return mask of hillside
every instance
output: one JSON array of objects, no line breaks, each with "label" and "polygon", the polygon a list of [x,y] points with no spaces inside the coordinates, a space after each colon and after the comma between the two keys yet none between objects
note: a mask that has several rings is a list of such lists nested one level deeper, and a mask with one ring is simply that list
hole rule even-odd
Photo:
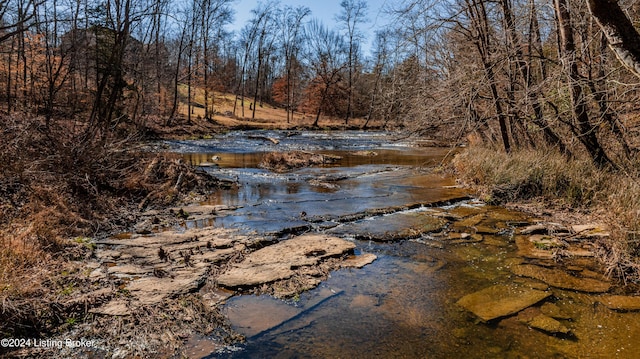
[{"label": "hillside", "polygon": [[[191,125],[188,121],[188,87],[182,84],[179,88],[179,99],[178,112],[179,116],[172,126],[166,126],[164,121],[151,122],[149,126],[162,136],[172,137],[177,136],[191,136],[206,135],[208,131],[224,131],[230,129],[297,129],[306,128],[313,129],[313,124],[315,120],[315,114],[295,112],[288,122],[286,109],[266,103],[260,104],[256,107],[255,118],[252,118],[252,98],[244,97],[244,116],[242,116],[242,100],[234,94],[229,93],[215,92],[210,96],[209,105],[214,113],[210,121],[205,120],[204,97],[204,91],[200,88],[192,87]],[[367,119],[359,118],[350,119],[348,125],[344,124],[344,119],[321,115],[319,123],[319,129],[362,129]],[[381,121],[371,120],[366,128],[378,128],[383,125]],[[237,104],[234,116],[234,100]]]}]

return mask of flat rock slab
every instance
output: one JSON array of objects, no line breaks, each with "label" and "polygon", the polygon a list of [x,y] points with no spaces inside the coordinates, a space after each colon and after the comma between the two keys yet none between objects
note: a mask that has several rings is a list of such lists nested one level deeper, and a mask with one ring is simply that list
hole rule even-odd
[{"label": "flat rock slab", "polygon": [[154,277],[146,277],[136,280],[131,281],[126,288],[134,298],[138,299],[143,304],[155,304],[167,297],[171,297],[191,292],[199,288],[203,283],[206,278],[206,268],[183,270],[174,272],[173,277],[158,278]]},{"label": "flat rock slab", "polygon": [[514,274],[525,277],[533,278],[542,281],[551,286],[558,288],[590,293],[602,293],[606,292],[611,288],[611,284],[603,281],[591,278],[581,278],[573,276],[559,269],[553,269],[527,264],[523,264],[512,267],[511,269]]},{"label": "flat rock slab", "polygon": [[355,244],[351,242],[335,237],[314,234],[296,237],[258,250],[250,254],[240,263],[218,277],[218,283],[222,286],[230,288],[251,287],[280,280],[287,279],[294,275],[298,269],[315,265],[330,257],[336,257],[349,252],[355,248]]},{"label": "flat rock slab", "polygon": [[606,226],[601,224],[583,224],[581,225],[575,225],[571,226],[571,228],[575,233],[580,234],[593,234],[598,233],[607,234],[608,236],[608,230]]},{"label": "flat rock slab", "polygon": [[535,304],[550,296],[550,292],[535,289],[516,285],[495,285],[463,297],[456,303],[474,314],[484,322],[514,314]]},{"label": "flat rock slab", "polygon": [[403,212],[384,215],[358,221],[353,223],[349,223],[331,230],[328,232],[338,234],[350,234],[357,233],[356,238],[359,239],[383,242],[411,239],[419,237],[426,233],[440,231],[446,226],[447,221],[438,216],[434,216],[429,212]]},{"label": "flat rock slab", "polygon": [[474,225],[478,223],[484,219],[487,209],[485,206],[479,206],[461,205],[453,208],[448,211],[451,214],[460,218],[474,218],[470,222],[463,224],[463,226]]},{"label": "flat rock slab", "polygon": [[143,236],[133,236],[120,239],[114,238],[98,242],[96,256],[102,263],[90,274],[93,279],[117,279],[124,280],[124,289],[129,295],[126,302],[117,297],[90,311],[95,314],[118,316],[129,315],[141,306],[156,305],[165,300],[198,290],[207,279],[212,264],[243,250],[248,242],[247,237],[239,235],[234,231],[222,228],[197,228],[184,231],[169,231]]},{"label": "flat rock slab", "polygon": [[630,296],[613,295],[601,297],[599,301],[608,308],[612,310],[621,311],[640,311],[640,296]]},{"label": "flat rock slab", "polygon": [[568,233],[571,231],[561,224],[548,222],[544,222],[528,226],[520,230],[520,234],[527,235],[536,235],[534,234],[542,235],[564,233]]},{"label": "flat rock slab", "polygon": [[452,226],[455,228],[462,228],[473,227],[477,225],[483,221],[486,217],[487,216],[483,213],[479,214],[477,214],[473,216],[465,218],[459,221],[453,223]]},{"label": "flat rock slab", "polygon": [[520,234],[526,235],[543,234],[548,234],[548,227],[543,224],[533,224],[535,225],[530,225],[525,227],[520,230]]},{"label": "flat rock slab", "polygon": [[521,235],[516,235],[515,240],[518,250],[517,254],[522,257],[532,259],[553,259],[553,253],[551,250],[547,250],[540,248],[536,247],[535,243],[531,241],[528,237]]}]

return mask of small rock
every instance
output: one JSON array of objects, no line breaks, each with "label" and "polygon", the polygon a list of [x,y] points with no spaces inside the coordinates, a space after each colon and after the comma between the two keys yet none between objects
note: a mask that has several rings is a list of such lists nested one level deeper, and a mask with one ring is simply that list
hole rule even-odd
[{"label": "small rock", "polygon": [[531,225],[524,228],[520,230],[520,234],[528,235],[541,234],[548,234],[548,230],[546,226],[542,224],[534,224],[536,225]]},{"label": "small rock", "polygon": [[457,304],[472,312],[483,321],[489,321],[494,319],[511,315],[516,313],[537,303],[550,296],[551,292],[542,291],[522,286],[512,285],[495,285],[477,292],[467,295],[460,299]]},{"label": "small rock", "polygon": [[376,254],[368,253],[363,253],[363,254],[356,256],[352,258],[349,258],[342,262],[341,267],[344,268],[361,268],[365,266],[374,262],[377,258]]},{"label": "small rock", "polygon": [[572,319],[571,316],[566,313],[559,307],[556,304],[552,303],[544,303],[540,308],[543,314],[555,319],[560,319],[567,320]]},{"label": "small rock", "polygon": [[452,232],[448,234],[448,238],[453,240],[460,239],[466,239],[472,236],[468,233],[456,233]]},{"label": "small rock", "polygon": [[541,314],[526,323],[531,327],[552,334],[567,334],[571,331],[561,323],[554,319],[543,314]]}]

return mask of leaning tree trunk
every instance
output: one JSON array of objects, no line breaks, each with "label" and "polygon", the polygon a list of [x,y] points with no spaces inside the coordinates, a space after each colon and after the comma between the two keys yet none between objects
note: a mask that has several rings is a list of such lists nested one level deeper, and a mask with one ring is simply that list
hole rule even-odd
[{"label": "leaning tree trunk", "polygon": [[633,25],[629,18],[623,12],[616,0],[587,0],[587,6],[606,36],[609,46],[616,55],[622,64],[626,66],[631,72],[640,78],[640,35]]}]

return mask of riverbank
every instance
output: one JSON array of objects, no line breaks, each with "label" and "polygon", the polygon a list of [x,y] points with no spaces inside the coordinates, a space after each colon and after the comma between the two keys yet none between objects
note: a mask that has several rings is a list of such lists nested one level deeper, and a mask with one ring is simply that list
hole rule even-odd
[{"label": "riverbank", "polygon": [[554,222],[575,223],[604,223],[609,229],[611,236],[596,242],[598,258],[604,267],[606,275],[613,279],[634,287],[640,283],[640,263],[638,237],[640,226],[640,213],[637,208],[640,201],[640,185],[636,174],[609,172],[597,168],[587,159],[567,158],[554,151],[536,150],[523,150],[508,155],[502,152],[480,147],[470,147],[456,157],[452,164],[456,176],[473,190],[480,198],[488,203],[504,206],[543,216]]},{"label": "riverbank", "polygon": [[[51,338],[60,333],[68,333],[85,320],[88,308],[103,299],[99,289],[88,277],[91,269],[88,265],[96,250],[96,240],[124,230],[139,220],[141,211],[155,207],[164,207],[187,201],[227,184],[184,163],[178,155],[144,153],[137,138],[122,138],[112,134],[80,141],[84,128],[71,121],[61,121],[48,124],[44,118],[24,118],[2,115],[0,179],[0,300],[0,333],[3,338]],[[0,352],[7,351],[9,347],[4,346]]]}]

